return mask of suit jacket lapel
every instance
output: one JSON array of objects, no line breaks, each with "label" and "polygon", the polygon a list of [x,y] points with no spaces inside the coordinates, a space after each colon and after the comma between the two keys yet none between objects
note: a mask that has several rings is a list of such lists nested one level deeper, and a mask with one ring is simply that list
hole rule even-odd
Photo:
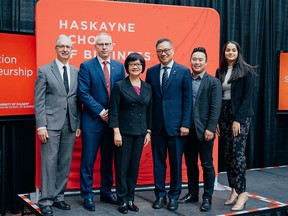
[{"label": "suit jacket lapel", "polygon": [[156,84],[157,82],[159,92],[162,93],[161,85],[160,81],[160,77],[161,73],[160,74],[161,68],[161,64],[157,64],[159,65],[155,68],[155,70],[152,74],[154,77],[155,75]]},{"label": "suit jacket lapel", "polygon": [[71,91],[72,93],[72,89],[74,89],[76,85],[77,81],[77,72],[75,68],[70,65],[70,82],[69,95]]},{"label": "suit jacket lapel", "polygon": [[[126,77],[124,80],[124,82],[123,91],[128,95],[139,102],[142,103],[142,101],[136,92],[134,88],[129,79],[129,77]],[[141,86],[141,87],[140,96],[141,94],[142,88],[142,84]]]},{"label": "suit jacket lapel", "polygon": [[[174,79],[176,75],[177,69],[178,68],[176,63],[174,61],[174,63],[171,69],[168,80],[166,89],[168,89],[170,84],[171,84]],[[165,93],[164,91],[163,95]]]},{"label": "suit jacket lapel", "polygon": [[208,77],[206,73],[206,71],[201,81],[201,83],[198,90],[196,100],[197,101],[199,96],[204,88],[205,84],[206,86],[207,81],[207,77]]},{"label": "suit jacket lapel", "polygon": [[116,71],[114,62],[111,58],[110,60],[110,91],[111,89],[112,91],[111,86],[114,86],[114,81],[115,83],[114,78],[115,73],[116,75],[115,69]]},{"label": "suit jacket lapel", "polygon": [[66,94],[66,92],[65,88],[64,83],[59,70],[57,65],[55,61],[51,64],[51,70],[55,77],[59,83],[60,87],[65,94]]},{"label": "suit jacket lapel", "polygon": [[145,97],[149,94],[149,91],[147,87],[146,88],[146,83],[141,80],[141,88],[140,95],[141,101],[143,101]]},{"label": "suit jacket lapel", "polygon": [[[98,73],[99,77],[100,75],[101,81],[102,83],[105,88],[105,89],[107,92],[108,93],[106,82],[103,70],[101,65],[100,64],[100,63],[97,57],[96,58],[95,56],[93,64],[94,62],[96,69],[96,73]],[[110,72],[110,78],[111,76],[111,70]],[[110,79],[110,84],[111,82],[111,77]]]}]

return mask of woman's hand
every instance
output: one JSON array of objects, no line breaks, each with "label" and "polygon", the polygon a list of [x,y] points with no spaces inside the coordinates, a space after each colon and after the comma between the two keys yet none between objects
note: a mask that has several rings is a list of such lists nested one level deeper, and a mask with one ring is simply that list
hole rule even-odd
[{"label": "woman's hand", "polygon": [[150,143],[151,139],[151,134],[149,133],[147,133],[144,139],[144,147]]},{"label": "woman's hand", "polygon": [[235,137],[239,135],[240,133],[240,123],[236,121],[233,121],[232,126],[232,135]]},{"label": "woman's hand", "polygon": [[220,128],[218,123],[216,129],[216,133],[219,137],[220,135]]},{"label": "woman's hand", "polygon": [[122,138],[119,128],[113,128],[114,134],[114,144],[118,147],[122,146]]}]

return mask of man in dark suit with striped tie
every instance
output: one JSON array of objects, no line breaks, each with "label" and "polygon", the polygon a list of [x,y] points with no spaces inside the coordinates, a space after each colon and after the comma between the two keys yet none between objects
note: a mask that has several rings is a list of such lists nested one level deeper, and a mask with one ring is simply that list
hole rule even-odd
[{"label": "man in dark suit with striped tie", "polygon": [[192,97],[192,80],[190,70],[186,67],[177,63],[173,60],[174,52],[172,43],[169,39],[164,38],[157,40],[156,47],[156,51],[158,59],[161,63],[152,67],[147,70],[146,80],[152,87],[153,120],[152,143],[152,149],[154,168],[154,172],[155,192],[156,200],[153,204],[153,208],[158,209],[162,208],[166,202],[166,197],[167,193],[165,187],[166,167],[167,149],[168,151],[170,170],[170,189],[168,193],[169,202],[168,207],[169,210],[173,211],[177,210],[178,206],[177,201],[181,193],[182,175],[182,156],[184,148],[185,139],[189,132],[189,128],[191,123]]}]

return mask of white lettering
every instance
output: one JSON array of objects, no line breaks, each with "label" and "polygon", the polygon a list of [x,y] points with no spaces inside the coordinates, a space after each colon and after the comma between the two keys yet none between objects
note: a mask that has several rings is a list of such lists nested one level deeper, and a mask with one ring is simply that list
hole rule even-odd
[{"label": "white lettering", "polygon": [[71,21],[67,20],[59,20],[59,25],[60,29],[75,30],[80,30],[99,31],[107,31],[130,32],[135,32],[135,23],[106,22],[89,21],[83,20],[78,22],[75,20]]},{"label": "white lettering", "polygon": [[16,57],[11,57],[5,56],[3,53],[0,57],[0,64],[16,64],[17,62],[17,61]]},{"label": "white lettering", "polygon": [[59,25],[60,23],[59,28],[61,29],[64,28],[62,29],[67,29],[68,27],[68,20],[62,21],[64,20],[60,20],[60,21]]}]

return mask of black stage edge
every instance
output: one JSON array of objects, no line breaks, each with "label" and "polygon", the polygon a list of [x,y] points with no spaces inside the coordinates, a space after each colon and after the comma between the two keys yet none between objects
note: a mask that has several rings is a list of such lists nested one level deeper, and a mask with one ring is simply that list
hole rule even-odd
[{"label": "black stage edge", "polygon": [[[212,209],[208,212],[200,212],[199,207],[200,209],[201,202],[196,203],[180,204],[178,210],[174,212],[169,211],[166,207],[156,210],[151,207],[154,200],[155,199],[153,190],[143,190],[143,188],[137,190],[135,197],[135,203],[141,209],[137,213],[128,211],[128,214],[138,216],[142,216],[147,215],[151,216],[174,215],[178,216],[199,215],[216,215],[220,216],[241,215],[278,216],[288,216],[288,188],[287,184],[288,180],[288,166],[278,166],[259,169],[255,169],[247,170],[247,190],[249,198],[246,207],[243,211],[233,212],[230,210],[231,206],[224,206],[224,202],[230,196],[230,189],[227,185],[227,180],[226,173],[219,173],[218,178],[218,183],[215,187],[212,203]],[[53,207],[54,216],[90,216],[100,215],[115,216],[120,214],[117,210],[117,206],[104,203],[99,201],[99,193],[96,193],[94,200],[96,207],[96,211],[92,212],[85,210],[82,206],[82,199],[79,194],[75,195],[67,195],[65,201],[71,205],[71,210],[67,211],[60,210]],[[22,215],[42,215],[38,206],[30,200],[36,195],[32,193],[30,198],[30,194],[19,194],[18,197],[23,206]],[[181,196],[188,192],[185,187],[182,192]],[[200,196],[202,195],[203,187],[200,187]]]}]

